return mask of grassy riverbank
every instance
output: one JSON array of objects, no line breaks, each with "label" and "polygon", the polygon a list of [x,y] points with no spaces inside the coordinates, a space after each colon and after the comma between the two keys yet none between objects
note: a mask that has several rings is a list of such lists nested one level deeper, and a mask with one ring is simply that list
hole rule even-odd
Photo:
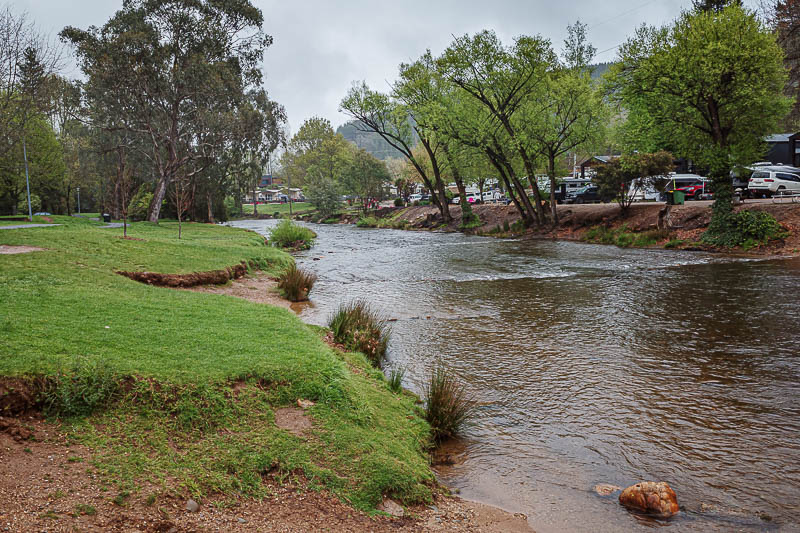
[{"label": "grassy riverbank", "polygon": [[[286,310],[225,296],[154,287],[114,274],[121,270],[179,274],[220,269],[243,262],[274,275],[292,262],[287,253],[265,246],[263,236],[217,225],[184,224],[183,239],[178,241],[176,223],[133,223],[125,241],[120,229],[102,228],[100,223],[66,217],[52,217],[59,227],[2,231],[0,244],[35,246],[45,251],[0,256],[0,332],[0,395],[7,399],[23,386],[36,395],[36,408],[58,417],[70,440],[90,448],[89,469],[107,484],[111,498],[149,500],[160,494],[198,498],[212,494],[233,498],[267,496],[267,479],[293,479],[308,487],[328,489],[356,507],[372,510],[386,493],[408,503],[428,500],[433,482],[425,451],[429,430],[411,396],[390,393],[382,375],[357,354],[338,355],[321,340],[319,332]],[[301,432],[276,426],[276,409],[295,405],[298,399],[311,400],[315,405],[296,415],[312,425]]]}]

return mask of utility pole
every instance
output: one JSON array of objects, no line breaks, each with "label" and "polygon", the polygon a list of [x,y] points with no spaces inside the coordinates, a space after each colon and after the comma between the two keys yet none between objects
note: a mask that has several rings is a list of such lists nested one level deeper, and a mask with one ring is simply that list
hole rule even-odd
[{"label": "utility pole", "polygon": [[82,214],[81,213],[80,200],[80,187],[77,187],[77,199],[78,215]]}]

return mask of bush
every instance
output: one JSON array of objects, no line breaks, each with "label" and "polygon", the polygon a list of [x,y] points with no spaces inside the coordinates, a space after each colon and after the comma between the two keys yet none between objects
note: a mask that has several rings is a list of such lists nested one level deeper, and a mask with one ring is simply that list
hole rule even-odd
[{"label": "bush", "polygon": [[357,221],[356,226],[362,228],[366,227],[369,228],[373,228],[378,227],[380,221],[376,217],[372,216],[363,216]]},{"label": "bush", "polygon": [[270,243],[274,246],[297,250],[303,250],[308,249],[313,245],[316,234],[311,230],[305,227],[295,224],[290,219],[284,219],[270,231]]},{"label": "bush", "polygon": [[746,250],[763,245],[774,239],[782,239],[788,236],[788,233],[771,214],[763,211],[747,210],[742,210],[731,214],[723,226],[727,229],[720,233],[707,231],[702,240],[707,243],[720,246],[731,247],[740,246]]},{"label": "bush", "polygon": [[119,380],[104,363],[79,361],[70,370],[59,372],[45,381],[41,394],[45,413],[58,416],[72,416],[89,415],[101,406],[106,406],[119,391]]},{"label": "bush", "polygon": [[680,247],[685,241],[680,239],[673,239],[664,244],[664,248],[667,249],[672,249]]},{"label": "bush", "polygon": [[390,329],[383,318],[365,302],[360,299],[346,304],[341,304],[329,321],[329,326],[336,342],[342,344],[349,350],[364,353],[374,366],[379,366],[386,353],[390,333]]},{"label": "bush", "polygon": [[390,390],[395,393],[398,393],[402,391],[402,381],[406,373],[405,368],[401,367],[396,367],[391,370],[390,375],[388,379],[388,385]]},{"label": "bush", "polygon": [[147,189],[149,187],[141,186],[130,202],[128,208],[128,217],[134,221],[139,221],[146,220],[147,218],[149,206],[153,198],[153,193]]},{"label": "bush", "polygon": [[397,207],[402,207],[405,205],[403,199],[398,197],[394,201],[394,206]]},{"label": "bush", "polygon": [[505,232],[509,232],[510,230],[510,226],[508,220],[505,220],[503,223],[503,231]]},{"label": "bush", "polygon": [[286,298],[292,302],[296,302],[308,300],[308,295],[318,277],[314,274],[300,269],[293,263],[290,267],[279,276],[278,285]]},{"label": "bush", "polygon": [[458,435],[465,425],[474,414],[477,404],[473,397],[467,392],[465,386],[457,380],[452,372],[440,365],[434,368],[429,380],[423,390],[423,398],[425,402],[425,417],[431,427],[434,442],[439,442]]}]

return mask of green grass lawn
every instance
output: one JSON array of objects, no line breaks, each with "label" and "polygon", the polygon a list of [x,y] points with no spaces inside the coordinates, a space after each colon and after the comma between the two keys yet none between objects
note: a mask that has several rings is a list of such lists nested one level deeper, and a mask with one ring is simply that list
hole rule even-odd
[{"label": "green grass lawn", "polygon": [[[289,203],[271,203],[267,204],[259,203],[258,208],[259,214],[267,214],[272,215],[277,212],[281,215],[289,214]],[[316,210],[312,204],[307,202],[292,202],[292,214],[300,214],[312,212]],[[243,210],[245,215],[253,215],[253,204],[243,204]]]},{"label": "green grass lawn", "polygon": [[[258,497],[267,495],[261,476],[268,471],[281,478],[301,471],[311,487],[326,487],[361,509],[372,509],[386,492],[408,502],[427,500],[433,480],[425,453],[429,432],[412,397],[390,393],[380,371],[373,370],[360,354],[339,355],[321,341],[319,330],[305,324],[287,310],[224,296],[153,287],[114,274],[114,270],[143,270],[166,273],[184,273],[222,268],[247,260],[276,275],[292,261],[287,253],[265,246],[262,236],[234,228],[200,224],[184,224],[182,241],[177,239],[177,223],[133,223],[128,234],[138,240],[121,240],[121,229],[102,228],[100,223],[68,217],[52,217],[61,227],[0,231],[0,244],[38,246],[46,251],[0,257],[0,376],[43,377],[42,397],[51,416],[59,416],[72,437],[96,450],[92,465],[106,481],[145,499],[139,488],[156,484],[163,491],[198,497],[212,493]],[[275,427],[273,409],[301,398],[317,402],[310,410],[315,426],[308,437],[300,438]]]}]

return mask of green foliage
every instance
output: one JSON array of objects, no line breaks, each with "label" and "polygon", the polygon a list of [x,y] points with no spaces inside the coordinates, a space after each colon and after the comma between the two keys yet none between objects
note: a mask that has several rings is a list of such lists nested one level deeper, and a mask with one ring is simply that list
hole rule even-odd
[{"label": "green foliage", "polygon": [[375,228],[379,226],[380,222],[376,217],[372,216],[362,216],[356,223],[356,227],[367,228]]},{"label": "green foliage", "polygon": [[760,159],[765,150],[763,138],[774,130],[789,109],[790,100],[782,95],[786,76],[781,49],[776,42],[775,34],[761,23],[756,13],[735,4],[720,10],[684,11],[671,26],[661,28],[643,27],[620,48],[621,61],[611,69],[609,94],[625,107],[627,115],[626,151],[651,151],[656,147],[669,149],[678,156],[692,159],[696,164],[708,168],[715,194],[713,217],[707,233],[720,241],[727,241],[732,219],[730,168]]},{"label": "green foliage", "polygon": [[668,175],[674,168],[674,157],[668,152],[662,150],[654,153],[638,153],[625,155],[611,160],[597,168],[597,175],[595,179],[601,196],[615,199],[623,211],[627,210],[633,201],[635,193],[642,189],[653,187],[658,190],[662,189]]},{"label": "green foliage", "polygon": [[395,207],[402,207],[406,204],[405,203],[402,198],[398,197],[399,198],[395,198],[393,203]]},{"label": "green foliage", "polygon": [[146,187],[142,186],[130,201],[128,209],[128,216],[131,220],[138,221],[145,220],[147,217],[149,206],[153,198],[153,192]]},{"label": "green foliage", "polygon": [[395,393],[399,393],[403,391],[402,382],[406,373],[406,369],[403,367],[393,367],[390,372],[388,380],[388,386],[391,391]]},{"label": "green foliage", "polygon": [[789,234],[770,213],[749,209],[736,212],[729,215],[727,230],[722,233],[714,233],[706,232],[703,236],[703,242],[719,246],[730,247],[740,246],[747,249],[764,245],[772,240],[786,238]]},{"label": "green foliage", "polygon": [[425,403],[425,417],[431,427],[433,441],[439,442],[458,435],[474,414],[477,404],[474,398],[467,391],[465,385],[458,381],[453,372],[440,365],[432,370],[429,380],[423,389],[423,399]]},{"label": "green foliage", "polygon": [[664,248],[667,249],[672,249],[679,248],[686,241],[679,239],[672,239],[665,243]]},{"label": "green foliage", "polygon": [[613,230],[607,226],[599,225],[588,230],[582,240],[602,244],[612,244],[622,248],[633,247],[648,247],[669,238],[669,232],[665,230],[650,230],[642,232],[630,232],[625,225]]},{"label": "green foliage", "polygon": [[374,366],[379,366],[385,355],[389,339],[390,329],[385,320],[364,301],[356,300],[349,303],[342,303],[329,320],[329,327],[332,331],[335,341],[342,344],[349,350],[360,352],[366,356]]},{"label": "green foliage", "polygon": [[510,226],[508,220],[504,220],[503,225],[503,231],[507,233],[510,231]]},{"label": "green foliage", "polygon": [[461,229],[464,230],[468,230],[480,227],[484,224],[477,215],[473,213],[469,213],[472,215],[468,220],[462,222]]},{"label": "green foliage", "polygon": [[384,162],[376,158],[364,150],[360,149],[355,151],[342,172],[341,183],[346,192],[353,194],[362,200],[366,213],[366,199],[371,198],[383,198],[383,184],[391,179]]},{"label": "green foliage", "polygon": [[302,250],[312,248],[316,235],[312,230],[303,226],[294,223],[289,219],[284,219],[270,231],[269,242],[274,246],[287,249]]},{"label": "green foliage", "polygon": [[305,188],[306,196],[309,203],[314,206],[319,213],[324,216],[328,216],[338,212],[341,208],[340,193],[339,188],[335,181],[329,178],[320,176],[316,177],[311,176],[308,180]]},{"label": "green foliage", "polygon": [[279,276],[278,283],[278,287],[283,293],[286,298],[293,302],[305,301],[309,299],[309,294],[317,278],[316,274],[299,269],[293,262],[290,267]]},{"label": "green foliage", "polygon": [[75,360],[73,367],[68,370],[56,373],[48,378],[41,392],[41,398],[46,414],[67,417],[92,414],[98,408],[107,407],[119,391],[120,383],[119,377],[115,375],[109,366],[96,360]]}]

